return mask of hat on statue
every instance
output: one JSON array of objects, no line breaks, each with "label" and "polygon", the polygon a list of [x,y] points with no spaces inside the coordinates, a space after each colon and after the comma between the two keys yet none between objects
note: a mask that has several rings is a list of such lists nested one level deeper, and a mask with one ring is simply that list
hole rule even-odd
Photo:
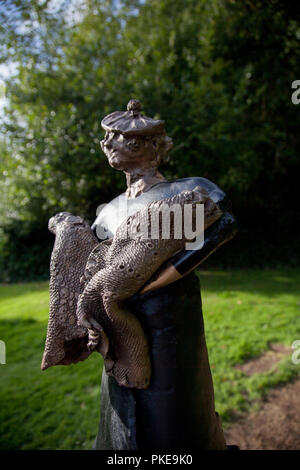
[{"label": "hat on statue", "polygon": [[103,118],[101,125],[106,131],[118,133],[128,136],[133,135],[155,135],[165,133],[164,126],[164,121],[160,120],[156,120],[141,114],[141,103],[137,100],[131,99],[128,103],[126,112],[116,111]]}]

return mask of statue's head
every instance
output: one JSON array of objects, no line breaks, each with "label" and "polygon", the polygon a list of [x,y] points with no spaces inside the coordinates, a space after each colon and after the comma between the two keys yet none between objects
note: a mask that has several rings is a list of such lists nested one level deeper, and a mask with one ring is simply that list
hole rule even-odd
[{"label": "statue's head", "polygon": [[128,171],[140,168],[157,168],[163,163],[168,161],[168,152],[171,148],[173,144],[171,138],[167,136],[164,127],[164,121],[152,119],[141,114],[141,106],[139,101],[135,100],[130,100],[127,106],[127,112],[121,112],[117,111],[110,114],[103,119],[101,123],[106,132],[104,138],[101,142],[101,147],[108,159],[109,165],[118,170]]}]

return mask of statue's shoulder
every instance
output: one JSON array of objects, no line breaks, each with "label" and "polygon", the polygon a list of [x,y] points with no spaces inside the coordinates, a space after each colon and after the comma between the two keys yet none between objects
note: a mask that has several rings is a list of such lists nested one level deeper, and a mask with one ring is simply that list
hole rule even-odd
[{"label": "statue's shoulder", "polygon": [[171,183],[169,184],[176,185],[178,192],[185,190],[192,190],[196,187],[199,186],[205,189],[208,193],[210,197],[213,201],[217,203],[224,200],[227,197],[223,190],[214,183],[206,178],[200,177],[194,176],[196,177],[192,177],[177,179],[169,182]]}]

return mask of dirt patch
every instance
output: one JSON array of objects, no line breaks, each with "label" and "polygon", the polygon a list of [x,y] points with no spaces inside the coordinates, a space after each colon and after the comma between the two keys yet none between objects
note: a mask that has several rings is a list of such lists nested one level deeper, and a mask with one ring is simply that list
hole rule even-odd
[{"label": "dirt patch", "polygon": [[292,349],[284,345],[280,344],[270,344],[270,349],[261,356],[257,358],[248,361],[243,364],[237,365],[236,368],[244,373],[248,376],[251,376],[257,373],[262,373],[268,371],[274,367],[285,355],[292,354]]},{"label": "dirt patch", "polygon": [[295,381],[283,387],[277,388],[271,391],[263,404],[261,409],[258,413],[252,414],[245,418],[242,422],[232,425],[225,433],[227,445],[238,445],[241,450],[300,450],[300,378]]}]

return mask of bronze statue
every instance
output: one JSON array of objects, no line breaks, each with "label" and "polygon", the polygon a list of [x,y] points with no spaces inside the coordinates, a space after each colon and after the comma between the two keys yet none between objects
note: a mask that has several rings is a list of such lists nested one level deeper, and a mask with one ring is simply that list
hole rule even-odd
[{"label": "bronze statue", "polygon": [[[138,100],[130,100],[126,112],[115,112],[103,119],[102,126],[107,131],[101,146],[112,167],[126,172],[127,191],[116,198],[101,211],[91,229],[83,220],[64,212],[50,219],[49,228],[57,235],[51,262],[50,301],[50,317],[42,369],[58,364],[68,364],[82,360],[95,350],[103,354],[105,367],[101,388],[101,421],[94,448],[120,450],[125,449],[148,450],[201,448],[225,450],[226,446],[219,418],[214,409],[214,395],[206,348],[198,283],[191,271],[221,244],[232,238],[235,232],[235,222],[224,193],[214,184],[203,178],[186,178],[167,182],[158,171],[159,164],[166,159],[173,142],[166,135],[163,121],[151,119],[142,114]],[[163,239],[160,226],[158,238],[144,237],[138,227],[149,224],[149,213],[158,214],[163,204],[181,206],[192,202],[194,218],[196,204],[203,204],[205,236],[203,248],[196,250],[184,250],[186,237],[176,238],[173,215],[170,239]]]}]

